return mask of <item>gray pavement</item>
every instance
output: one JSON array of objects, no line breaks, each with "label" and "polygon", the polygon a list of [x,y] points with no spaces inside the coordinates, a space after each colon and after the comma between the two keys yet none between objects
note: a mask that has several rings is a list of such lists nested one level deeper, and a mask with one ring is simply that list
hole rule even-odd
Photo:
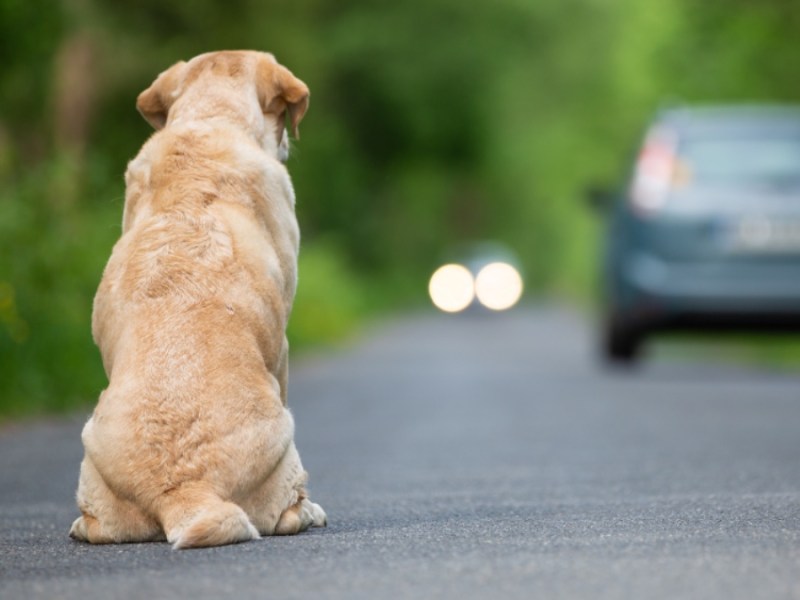
[{"label": "gray pavement", "polygon": [[424,313],[377,326],[344,348],[294,361],[289,396],[296,420],[298,449],[311,476],[311,496],[327,510],[330,526],[294,537],[276,538],[209,550],[172,551],[167,544],[88,546],[68,540],[67,530],[76,513],[73,498],[81,452],[79,433],[84,416],[0,428],[0,598],[459,598],[683,598],[758,599],[800,598],[800,374],[765,371],[708,358],[699,361],[682,358],[680,350],[654,359],[632,373],[604,370],[593,361],[590,328],[575,312],[543,306],[499,315],[444,316]]}]

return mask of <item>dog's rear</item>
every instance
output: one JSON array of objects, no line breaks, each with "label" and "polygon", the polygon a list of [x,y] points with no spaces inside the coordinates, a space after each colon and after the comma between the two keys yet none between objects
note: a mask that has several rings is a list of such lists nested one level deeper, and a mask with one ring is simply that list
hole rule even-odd
[{"label": "dog's rear", "polygon": [[299,240],[291,181],[282,162],[288,150],[284,124],[287,117],[295,133],[308,105],[308,88],[269,55],[251,52],[210,53],[169,68],[138,98],[137,108],[158,131],[129,165],[122,237],[116,245],[95,299],[92,328],[110,381],[83,433],[85,451],[77,499],[82,513],[70,530],[73,538],[99,543],[168,539],[176,548],[212,546],[249,540],[262,535],[295,533],[327,521],[323,510],[306,498],[306,477],[293,441],[294,424],[286,406],[287,354],[285,331],[296,284],[296,262]]}]

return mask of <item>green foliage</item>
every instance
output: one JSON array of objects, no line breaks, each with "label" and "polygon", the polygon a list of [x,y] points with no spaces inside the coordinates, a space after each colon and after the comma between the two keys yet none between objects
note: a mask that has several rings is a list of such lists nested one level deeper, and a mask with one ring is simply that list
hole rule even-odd
[{"label": "green foliage", "polygon": [[300,281],[288,330],[290,346],[293,350],[320,344],[331,344],[337,342],[350,333],[363,316],[364,306],[362,284],[348,266],[338,245],[329,240],[324,240],[311,245],[304,244],[301,250],[299,264]]},{"label": "green foliage", "polygon": [[[53,57],[64,30],[63,16],[60,5],[46,0],[0,0],[0,54],[3,58],[2,66],[3,75],[0,79],[0,104],[3,129],[11,130],[6,132],[0,130],[0,134],[12,135],[25,152],[36,153],[44,143],[42,130],[38,127],[29,128],[30,120],[46,115],[47,103]],[[0,138],[0,152],[2,147],[6,141]]]},{"label": "green foliage", "polygon": [[[800,59],[795,39],[800,26],[800,7],[795,0],[645,0],[500,0],[488,3],[436,0],[402,2],[294,0],[165,3],[159,0],[0,1],[0,45],[5,73],[0,83],[0,415],[64,409],[94,399],[104,379],[90,335],[91,299],[120,225],[123,168],[151,131],[134,109],[135,96],[172,63],[212,49],[252,47],[269,50],[310,85],[313,101],[289,166],[295,181],[303,240],[298,297],[289,332],[295,348],[338,339],[374,310],[423,299],[426,279],[438,260],[463,241],[492,238],[507,242],[522,258],[527,290],[585,296],[594,276],[597,223],[583,207],[583,191],[589,184],[616,179],[646,120],[663,101],[800,100]],[[71,59],[89,47],[87,67]]]},{"label": "green foliage", "polygon": [[44,163],[20,178],[9,195],[7,187],[0,195],[0,358],[0,408],[4,413],[19,414],[67,409],[90,399],[102,388],[104,377],[98,354],[92,346],[90,316],[91,301],[105,261],[119,232],[119,213],[122,203],[96,189],[98,200],[87,204],[87,213],[76,212],[70,208],[78,191],[76,166],[61,156]]}]

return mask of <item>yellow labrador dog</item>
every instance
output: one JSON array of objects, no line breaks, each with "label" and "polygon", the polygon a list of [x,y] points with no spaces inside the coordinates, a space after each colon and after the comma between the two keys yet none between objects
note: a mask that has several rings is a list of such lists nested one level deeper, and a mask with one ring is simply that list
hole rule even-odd
[{"label": "yellow labrador dog", "polygon": [[110,382],[82,433],[85,452],[76,499],[82,514],[69,532],[73,538],[94,543],[136,542],[166,539],[177,548],[223,545],[275,534],[292,534],[327,523],[324,511],[306,497],[306,475],[293,441],[294,423],[286,404],[288,344],[284,335],[295,291],[299,236],[292,183],[284,164],[288,154],[287,119],[295,135],[308,106],[309,88],[269,54],[243,51],[208,53],[171,67],[137,98],[137,109],[157,130],[127,168],[122,235],[114,248],[94,301],[93,332]]}]

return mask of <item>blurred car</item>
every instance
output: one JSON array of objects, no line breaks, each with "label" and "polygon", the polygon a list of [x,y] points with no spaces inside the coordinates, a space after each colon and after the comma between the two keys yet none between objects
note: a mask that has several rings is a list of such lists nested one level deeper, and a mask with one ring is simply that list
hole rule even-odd
[{"label": "blurred car", "polygon": [[724,106],[663,110],[648,129],[624,191],[612,195],[594,193],[595,202],[612,201],[603,271],[605,302],[603,351],[611,361],[628,362],[637,358],[646,338],[655,332],[671,329],[797,329],[800,325],[800,107]]},{"label": "blurred car", "polygon": [[517,304],[523,292],[523,282],[517,258],[511,250],[497,242],[473,242],[455,252],[458,260],[444,264],[435,270],[429,281],[428,289],[431,300],[435,306],[444,312],[455,313],[478,307],[494,311],[508,310]]}]

